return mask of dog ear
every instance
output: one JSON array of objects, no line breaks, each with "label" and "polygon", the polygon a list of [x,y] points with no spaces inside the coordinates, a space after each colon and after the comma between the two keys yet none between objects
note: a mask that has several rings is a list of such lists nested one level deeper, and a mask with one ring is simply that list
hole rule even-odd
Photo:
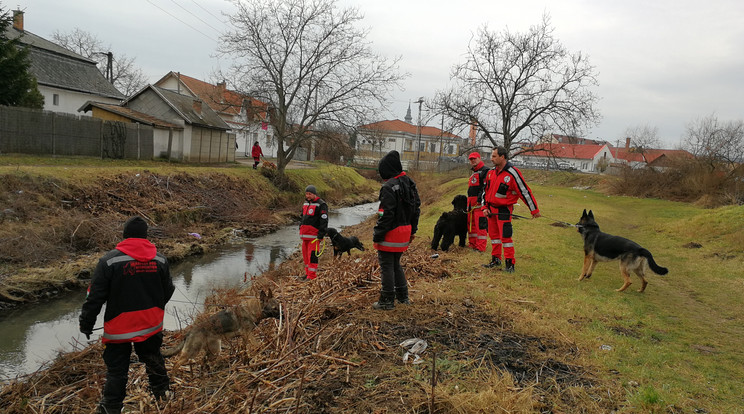
[{"label": "dog ear", "polygon": [[583,218],[587,217],[587,213],[586,209],[584,209],[582,215],[581,219],[582,218]]},{"label": "dog ear", "polygon": [[588,213],[588,217],[593,219],[594,217],[592,210],[591,209]]}]

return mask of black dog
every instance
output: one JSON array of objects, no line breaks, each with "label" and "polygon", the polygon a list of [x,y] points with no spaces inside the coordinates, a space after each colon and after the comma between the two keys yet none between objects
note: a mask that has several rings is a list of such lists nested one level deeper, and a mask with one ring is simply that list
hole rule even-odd
[{"label": "black dog", "polygon": [[345,251],[349,256],[351,248],[356,248],[361,251],[364,251],[365,249],[363,245],[356,236],[346,237],[342,236],[335,228],[327,228],[327,235],[331,240],[333,246],[334,254],[334,258],[342,255]]},{"label": "black dog", "polygon": [[441,249],[446,252],[454,242],[455,236],[459,236],[459,247],[465,247],[467,236],[467,197],[464,195],[456,195],[452,201],[454,208],[451,212],[442,213],[435,226],[433,240],[432,238],[431,248],[436,251],[441,238]]}]

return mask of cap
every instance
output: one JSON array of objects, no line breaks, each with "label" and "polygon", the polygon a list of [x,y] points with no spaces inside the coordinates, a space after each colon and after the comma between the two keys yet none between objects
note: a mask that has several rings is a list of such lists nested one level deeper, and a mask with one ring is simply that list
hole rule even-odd
[{"label": "cap", "polygon": [[305,188],[305,192],[309,192],[318,196],[317,191],[314,185],[309,185]]},{"label": "cap", "polygon": [[142,218],[138,216],[134,216],[129,219],[125,222],[123,233],[123,239],[132,238],[141,238],[146,239],[147,237],[148,227],[146,222]]},{"label": "cap", "polygon": [[481,154],[477,152],[473,152],[469,154],[468,159],[481,158]]}]

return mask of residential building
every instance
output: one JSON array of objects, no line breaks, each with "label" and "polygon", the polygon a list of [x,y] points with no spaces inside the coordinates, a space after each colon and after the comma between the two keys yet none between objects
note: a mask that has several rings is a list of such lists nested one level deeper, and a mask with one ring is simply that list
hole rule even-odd
[{"label": "residential building", "polygon": [[112,104],[119,104],[125,97],[104,76],[97,67],[95,62],[32,33],[24,29],[24,12],[16,9],[13,13],[14,20],[13,25],[6,30],[6,34],[9,39],[17,39],[21,45],[29,48],[30,71],[37,81],[39,91],[44,97],[44,110],[67,113],[78,115],[77,109],[89,101],[94,101]]},{"label": "residential building", "polygon": [[590,144],[584,145],[578,144],[544,143],[525,150],[513,159],[515,164],[530,168],[577,170],[589,173],[596,173],[604,171],[615,160],[608,144]]},{"label": "residential building", "polygon": [[226,82],[220,82],[215,85],[195,78],[171,71],[153,85],[181,94],[199,98],[215,112],[230,126],[230,133],[235,134],[237,146],[236,156],[243,157],[251,157],[251,148],[257,140],[266,156],[275,157],[277,150],[277,144],[274,138],[273,129],[269,124],[268,105],[261,101],[232,90],[226,89]]},{"label": "residential building", "polygon": [[[435,127],[427,126],[419,127],[410,123],[396,119],[382,121],[360,126],[357,132],[356,145],[356,158],[358,162],[367,163],[373,162],[389,151],[396,150],[401,154],[401,161],[406,169],[413,167],[418,163],[428,167],[436,164],[441,157],[456,157],[460,155],[461,149],[465,142],[461,137]],[[411,119],[409,114],[406,119]]]},{"label": "residential building", "polygon": [[642,149],[631,147],[631,138],[626,138],[625,148],[612,148],[613,156],[618,164],[627,166],[633,169],[648,167],[659,169],[664,169],[671,160],[676,159],[691,159],[695,157],[692,154],[685,150],[651,149]]}]

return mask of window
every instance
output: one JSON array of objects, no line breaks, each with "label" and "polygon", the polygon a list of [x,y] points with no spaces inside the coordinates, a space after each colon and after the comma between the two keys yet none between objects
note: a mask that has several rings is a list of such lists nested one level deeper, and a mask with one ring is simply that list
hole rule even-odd
[{"label": "window", "polygon": [[454,147],[453,145],[449,145],[448,148],[448,154],[454,154]]},{"label": "window", "polygon": [[425,151],[425,143],[420,143],[419,146],[419,151]]},{"label": "window", "polygon": [[59,104],[59,95],[57,94],[53,94],[53,104],[54,106],[58,106]]},{"label": "window", "polygon": [[430,152],[434,153],[435,151],[436,153],[436,145],[435,143],[431,143],[430,146]]}]

